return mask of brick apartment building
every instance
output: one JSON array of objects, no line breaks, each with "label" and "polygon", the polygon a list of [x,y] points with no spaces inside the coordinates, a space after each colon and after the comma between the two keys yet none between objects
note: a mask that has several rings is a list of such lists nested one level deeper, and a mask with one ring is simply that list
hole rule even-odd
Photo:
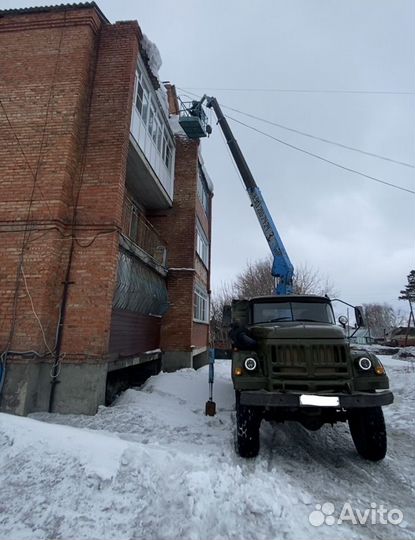
[{"label": "brick apartment building", "polygon": [[156,369],[172,370],[183,367],[197,367],[206,362],[209,337],[209,283],[212,186],[201,159],[199,139],[189,139],[177,124],[179,108],[174,85],[160,85],[154,65],[154,45],[143,36],[137,21],[109,23],[95,3],[0,11],[0,174],[0,239],[1,245],[0,292],[1,410],[22,414],[45,410],[93,414],[117,388],[135,383]]}]

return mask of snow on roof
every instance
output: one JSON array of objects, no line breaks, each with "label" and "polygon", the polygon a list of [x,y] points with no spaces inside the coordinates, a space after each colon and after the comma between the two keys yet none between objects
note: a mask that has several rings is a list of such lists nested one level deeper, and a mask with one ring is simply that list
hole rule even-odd
[{"label": "snow on roof", "polygon": [[141,45],[148,58],[148,64],[151,71],[154,76],[158,79],[159,77],[159,70],[162,64],[161,56],[157,45],[153,42],[143,33],[142,39],[141,41]]},{"label": "snow on roof", "polygon": [[162,107],[164,112],[165,112],[167,118],[169,118],[169,106],[168,101],[167,90],[164,84],[160,83],[160,87],[156,90],[156,94]]}]

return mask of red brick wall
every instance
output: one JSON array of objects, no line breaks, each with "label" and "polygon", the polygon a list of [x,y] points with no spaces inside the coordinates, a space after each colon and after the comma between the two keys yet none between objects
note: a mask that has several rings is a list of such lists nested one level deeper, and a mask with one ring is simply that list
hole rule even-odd
[{"label": "red brick wall", "polygon": [[210,232],[209,220],[200,203],[197,194],[198,156],[199,141],[191,140],[184,137],[176,136],[175,186],[174,191],[173,208],[161,214],[148,216],[168,245],[168,260],[169,272],[167,282],[170,304],[170,308],[162,320],[161,339],[161,349],[171,351],[187,351],[191,350],[190,346],[199,347],[207,346],[208,341],[208,325],[193,323],[193,294],[196,275],[209,288],[209,275],[196,253],[196,221],[198,217],[209,239]]},{"label": "red brick wall", "polygon": [[[85,170],[79,199],[78,218],[81,223],[113,224],[120,228],[125,185],[125,180],[134,76],[138,50],[136,35],[137,26],[133,24],[118,24],[104,27],[100,37],[98,59],[91,109]],[[71,280],[75,282],[70,288],[64,346],[66,353],[85,351],[90,355],[102,356],[108,349],[109,333],[118,259],[118,232],[110,234],[103,234],[87,249],[77,249]]]},{"label": "red brick wall", "polygon": [[[70,358],[102,356],[108,349],[109,328],[118,252],[118,234],[114,229],[120,226],[135,64],[138,50],[138,27],[135,23],[111,25],[104,24],[94,9],[75,10],[8,16],[0,18],[0,93],[4,106],[0,111],[0,159],[1,167],[0,196],[0,238],[2,250],[2,264],[0,270],[0,347],[6,346],[11,326],[16,275],[27,218],[39,230],[31,232],[24,254],[24,274],[33,305],[44,329],[48,346],[53,347],[65,273],[68,259],[73,209],[79,191],[75,244],[62,351]],[[21,278],[16,313],[16,323],[12,349],[44,351],[45,347],[39,325],[34,315],[24,279]],[[94,240],[97,232],[108,231]],[[37,174],[35,182],[29,167]],[[29,210],[32,191],[33,202]],[[5,111],[13,128],[8,123]]]},{"label": "red brick wall", "polygon": [[190,351],[192,343],[193,295],[194,272],[189,271],[171,271],[168,276],[167,283],[170,306],[166,314],[162,319],[161,336],[160,346],[162,350],[169,351]]},{"label": "red brick wall", "polygon": [[181,350],[191,350],[192,339],[194,270],[195,248],[195,239],[196,215],[195,211],[197,194],[196,190],[198,142],[176,136],[175,181],[173,207],[163,214],[148,216],[149,219],[158,230],[168,246],[168,268],[182,268],[191,270],[169,270],[167,282],[170,306],[168,311],[162,320],[161,337],[161,349],[170,351]]}]

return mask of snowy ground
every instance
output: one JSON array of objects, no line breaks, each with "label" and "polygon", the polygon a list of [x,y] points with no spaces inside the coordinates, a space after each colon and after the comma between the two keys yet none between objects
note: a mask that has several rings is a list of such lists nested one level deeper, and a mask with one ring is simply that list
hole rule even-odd
[{"label": "snowy ground", "polygon": [[[28,419],[0,414],[0,538],[17,540],[25,538],[110,539],[231,539],[404,538],[415,538],[414,498],[415,494],[414,453],[415,443],[414,401],[415,397],[415,363],[383,356],[395,395],[395,404],[385,409],[389,439],[388,455],[382,463],[363,462],[356,454],[346,425],[324,428],[317,432],[309,432],[295,424],[274,426],[264,422],[261,428],[261,454],[256,460],[245,461],[235,455],[233,444],[234,423],[233,398],[228,361],[217,361],[215,392],[218,414],[212,418],[203,416],[207,394],[207,369],[183,371],[152,377],[142,389],[126,391],[112,407],[102,407],[95,417],[38,414]],[[400,509],[404,515],[402,525],[362,524],[311,525],[308,518],[317,504],[334,503],[336,521],[344,502],[363,512],[373,504]]]}]

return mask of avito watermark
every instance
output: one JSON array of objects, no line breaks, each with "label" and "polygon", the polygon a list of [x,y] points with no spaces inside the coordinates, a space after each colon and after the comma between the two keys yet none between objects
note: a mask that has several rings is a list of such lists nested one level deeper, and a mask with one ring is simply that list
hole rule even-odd
[{"label": "avito watermark", "polygon": [[359,509],[352,506],[350,502],[345,502],[337,515],[335,505],[329,501],[324,503],[315,505],[315,509],[309,515],[309,521],[311,525],[318,527],[324,524],[331,525],[346,523],[355,525],[376,524],[387,525],[385,524],[400,525],[403,520],[403,512],[399,509],[395,508],[389,509],[382,504],[378,505],[372,501],[369,508]]}]

